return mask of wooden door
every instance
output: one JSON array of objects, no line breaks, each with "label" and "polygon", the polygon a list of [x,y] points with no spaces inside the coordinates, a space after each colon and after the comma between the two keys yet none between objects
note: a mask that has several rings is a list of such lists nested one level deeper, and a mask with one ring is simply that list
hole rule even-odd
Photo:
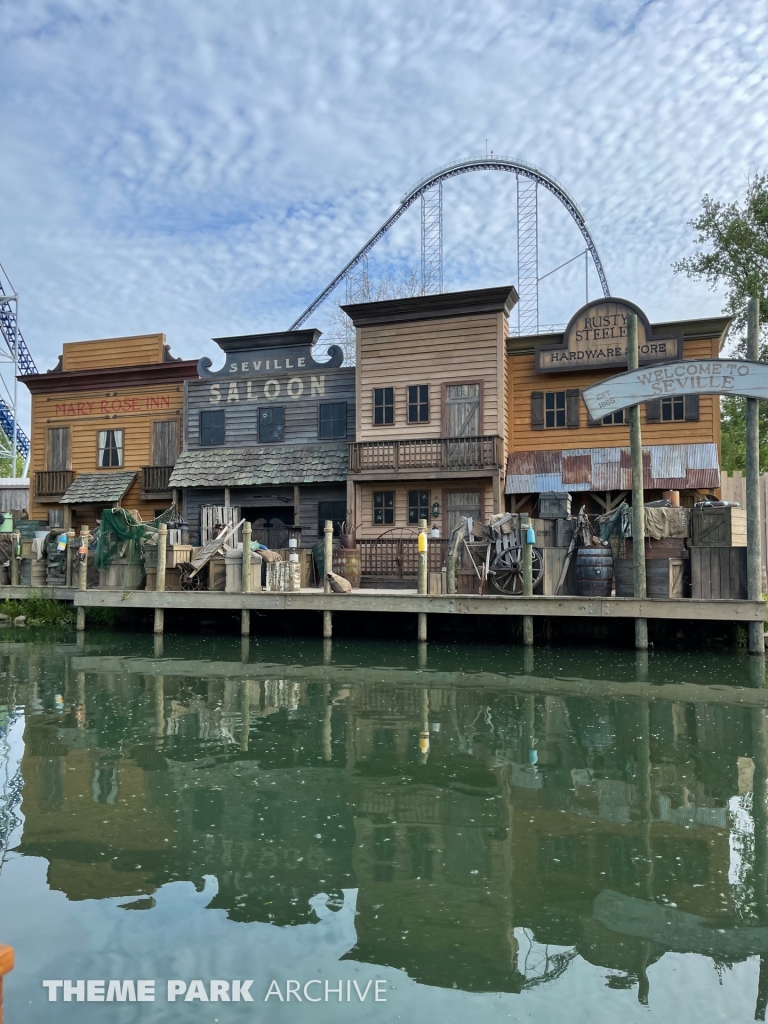
[{"label": "wooden door", "polygon": [[448,467],[456,469],[476,467],[480,456],[480,442],[471,439],[478,438],[481,428],[481,387],[479,383],[467,384],[446,385],[445,406],[445,417],[446,437],[450,439],[446,446],[446,459]]},{"label": "wooden door", "polygon": [[445,498],[447,521],[447,530],[449,536],[459,524],[462,517],[471,517],[475,522],[481,518],[482,508],[482,494],[478,492],[447,492]]},{"label": "wooden door", "polygon": [[178,421],[174,420],[157,421],[152,424],[152,466],[171,466],[175,465],[178,453]]},{"label": "wooden door", "polygon": [[52,471],[70,470],[70,428],[66,427],[48,428],[47,470]]}]

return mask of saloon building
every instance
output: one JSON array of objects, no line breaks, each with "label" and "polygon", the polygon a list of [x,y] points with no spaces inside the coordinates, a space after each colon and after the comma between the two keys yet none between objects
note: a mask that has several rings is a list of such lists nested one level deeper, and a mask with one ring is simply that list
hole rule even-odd
[{"label": "saloon building", "polygon": [[46,373],[19,377],[32,394],[30,518],[63,527],[87,525],[93,528],[103,509],[121,505],[148,519],[167,509],[172,498],[169,479],[181,444],[184,382],[197,374],[197,363],[172,358],[163,333],[139,336],[66,343],[56,368]]},{"label": "saloon building", "polygon": [[265,532],[259,535],[273,546],[283,546],[284,539],[270,536],[268,531],[291,527],[299,535],[302,546],[312,546],[322,535],[324,520],[331,519],[337,529],[347,517],[347,492],[348,442],[355,437],[355,368],[342,366],[343,352],[331,345],[326,362],[317,362],[311,352],[321,333],[312,329],[215,339],[226,359],[222,367],[213,371],[208,357],[198,363],[199,379],[186,381],[184,397],[186,431],[184,445],[169,483],[179,492],[184,515],[193,535],[206,531],[205,509],[222,519],[247,518]]}]

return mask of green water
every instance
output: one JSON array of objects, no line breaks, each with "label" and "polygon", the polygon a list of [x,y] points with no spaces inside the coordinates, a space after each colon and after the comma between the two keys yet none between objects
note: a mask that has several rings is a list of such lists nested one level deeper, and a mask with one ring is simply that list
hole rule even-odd
[{"label": "green water", "polygon": [[[6,1024],[49,1022],[401,1021],[670,1022],[678,1024],[761,1020],[768,997],[768,729],[762,664],[739,652],[654,654],[645,662],[626,652],[434,646],[421,655],[414,644],[294,642],[168,637],[161,657],[149,637],[95,636],[80,650],[70,643],[11,642],[0,642],[0,941],[15,946],[17,966],[5,985]],[[43,980],[102,981],[154,980],[155,1001],[100,1002],[49,1000]],[[188,996],[211,995],[211,981],[246,983],[253,1001],[167,1000],[167,980],[183,982]]]}]

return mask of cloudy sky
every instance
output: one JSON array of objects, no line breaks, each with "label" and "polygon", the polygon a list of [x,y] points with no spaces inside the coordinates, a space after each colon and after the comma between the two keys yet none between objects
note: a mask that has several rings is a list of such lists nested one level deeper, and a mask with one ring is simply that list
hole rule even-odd
[{"label": "cloudy sky", "polygon": [[[689,222],[704,193],[737,199],[748,175],[768,166],[768,3],[764,0],[558,0],[292,0],[4,0],[0,169],[0,259],[21,296],[22,329],[40,369],[51,367],[64,341],[162,330],[179,356],[212,355],[211,336],[286,328],[392,211],[407,188],[442,164],[489,150],[535,163],[562,182],[580,204],[599,249],[613,293],[636,300],[654,320],[718,313],[724,297],[672,273],[669,265],[694,244]],[[446,288],[516,283],[514,177],[485,172],[457,178],[444,186]],[[541,274],[580,251],[581,237],[553,198],[540,198]],[[419,265],[419,217],[415,205],[373,254],[371,273]],[[584,299],[584,266],[580,261],[542,285],[542,322],[563,322]],[[312,323],[325,326],[326,309]]]}]

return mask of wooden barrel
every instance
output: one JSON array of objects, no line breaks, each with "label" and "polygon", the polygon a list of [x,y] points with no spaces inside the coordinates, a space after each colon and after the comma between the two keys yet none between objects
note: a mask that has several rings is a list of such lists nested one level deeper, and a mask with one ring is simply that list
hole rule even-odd
[{"label": "wooden barrel", "polygon": [[351,583],[352,587],[356,589],[360,587],[361,573],[361,556],[359,548],[336,548],[333,552],[333,571],[346,579]]},{"label": "wooden barrel", "polygon": [[[669,598],[670,558],[646,558],[646,595],[650,598]],[[616,590],[616,597],[634,597],[634,572],[633,559],[629,558],[615,560],[614,567]]]},{"label": "wooden barrel", "polygon": [[610,597],[613,586],[613,558],[610,548],[596,547],[584,547],[577,549],[576,574],[578,595],[588,597]]}]

